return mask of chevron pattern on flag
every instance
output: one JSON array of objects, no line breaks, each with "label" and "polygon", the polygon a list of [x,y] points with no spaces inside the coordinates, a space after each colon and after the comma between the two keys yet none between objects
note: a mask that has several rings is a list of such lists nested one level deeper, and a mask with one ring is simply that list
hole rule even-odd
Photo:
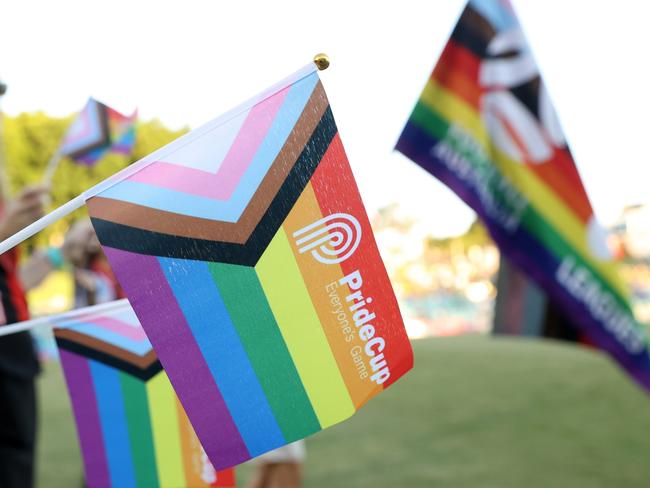
[{"label": "chevron pattern on flag", "polygon": [[115,152],[123,154],[130,154],[134,143],[135,129],[134,123],[137,117],[137,112],[130,116],[126,116],[98,101],[90,98],[69,128],[58,152],[61,156],[68,157],[77,162],[89,166],[95,164],[106,152]]},{"label": "chevron pattern on flag", "polygon": [[51,319],[74,412],[88,486],[128,487],[149,488],[173,486],[186,487],[235,486],[233,469],[216,472],[209,461],[153,349],[129,303],[125,301],[109,311],[67,314]]}]

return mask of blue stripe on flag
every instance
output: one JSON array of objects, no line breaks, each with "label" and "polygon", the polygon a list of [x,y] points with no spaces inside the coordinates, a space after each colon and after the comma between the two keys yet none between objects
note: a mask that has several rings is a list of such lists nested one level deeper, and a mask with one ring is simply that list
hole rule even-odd
[{"label": "blue stripe on flag", "polygon": [[194,336],[196,341],[226,403],[234,421],[252,457],[285,444],[285,440],[228,313],[224,303],[209,271],[207,263],[199,261],[158,258],[165,275]]},{"label": "blue stripe on flag", "polygon": [[120,380],[118,371],[94,360],[89,360],[88,362],[93,379],[99,413],[110,477],[111,486],[115,487],[136,488],[136,481],[131,451],[127,420],[125,412]]}]

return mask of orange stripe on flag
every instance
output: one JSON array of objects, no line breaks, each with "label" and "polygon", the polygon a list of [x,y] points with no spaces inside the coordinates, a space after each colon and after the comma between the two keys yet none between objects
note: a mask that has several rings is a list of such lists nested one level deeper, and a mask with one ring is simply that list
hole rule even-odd
[{"label": "orange stripe on flag", "polygon": [[[203,471],[208,458],[204,454],[198,439],[179,400],[177,399],[178,418],[184,469],[186,480],[186,486],[197,487],[207,487],[211,485],[202,479]],[[208,469],[208,476],[210,473]]]},{"label": "orange stripe on flag", "polygon": [[362,350],[365,344],[359,337],[345,298],[351,293],[347,285],[340,286],[338,282],[344,275],[339,265],[318,264],[310,252],[300,253],[295,239],[291,238],[293,233],[319,220],[323,217],[312,187],[309,183],[282,225],[290,238],[293,252],[310,295],[313,304],[322,323],[323,328],[353,403],[357,409],[371,397],[383,389],[380,386],[370,381],[370,370]]},{"label": "orange stripe on flag", "polygon": [[[478,111],[480,106],[481,89],[478,83],[478,75],[472,67],[468,68],[464,59],[468,56],[474,56],[469,52],[467,56],[451,55],[447,55],[452,61],[438,64],[432,76],[438,83],[442,85],[448,90],[452,91],[466,102]],[[455,62],[453,58],[460,58]],[[445,49],[444,56],[448,49]]]}]

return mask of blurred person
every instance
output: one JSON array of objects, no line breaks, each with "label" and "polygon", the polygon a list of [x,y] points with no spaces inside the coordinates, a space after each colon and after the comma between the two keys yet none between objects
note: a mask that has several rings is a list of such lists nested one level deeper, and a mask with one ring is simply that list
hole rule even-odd
[{"label": "blurred person", "polygon": [[[28,331],[0,337],[0,488],[29,488],[33,486],[34,468],[34,456],[36,441],[36,403],[35,378],[40,369],[31,336]],[[19,266],[19,249],[15,248],[0,256],[0,326],[30,319]],[[0,192],[0,241],[6,239],[42,216],[48,189],[42,186],[33,186],[25,189],[15,198],[6,201]],[[44,254],[26,263],[24,272],[27,277],[44,276],[51,267],[48,256]],[[32,283],[40,281],[35,278]]]},{"label": "blurred person", "polygon": [[103,252],[90,220],[86,218],[79,220],[72,225],[66,234],[63,247],[63,254],[66,260],[73,266],[74,285],[74,308],[94,305],[126,297],[117,281]]},{"label": "blurred person", "polygon": [[304,440],[300,440],[261,455],[255,459],[256,470],[248,488],[300,488],[302,481],[302,464],[304,460],[306,451]]},{"label": "blurred person", "polygon": [[[0,488],[29,488],[33,486],[36,437],[36,403],[35,378],[40,369],[31,335],[26,332],[0,337]],[[25,290],[37,285],[55,267],[62,263],[56,251],[38,253],[19,267],[19,248],[14,248],[0,256],[0,326],[29,319]],[[4,240],[44,215],[45,202],[49,189],[43,185],[27,187],[14,198],[6,199],[2,137],[0,133],[0,241]],[[7,86],[0,81],[0,96],[4,95]],[[0,130],[2,127],[2,115],[0,111]]]},{"label": "blurred person", "polygon": [[[73,309],[109,302],[125,296],[115,277],[101,248],[100,244],[89,219],[85,218],[77,221],[71,225],[66,234],[62,248],[63,257],[71,266],[74,279],[74,300]],[[82,474],[80,486],[86,488],[85,479]]]}]

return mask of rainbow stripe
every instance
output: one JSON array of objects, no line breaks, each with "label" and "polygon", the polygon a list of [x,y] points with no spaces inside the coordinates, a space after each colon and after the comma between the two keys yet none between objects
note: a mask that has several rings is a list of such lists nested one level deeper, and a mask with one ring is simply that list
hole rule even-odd
[{"label": "rainbow stripe", "polygon": [[508,1],[471,0],[462,14],[397,143],[398,150],[448,185],[480,215],[504,254],[538,283],[549,296],[588,337],[590,341],[607,351],[641,384],[650,389],[650,360],[646,330],[633,318],[625,289],[615,264],[608,255],[605,242],[547,93],[513,10]]},{"label": "rainbow stripe", "polygon": [[[224,122],[213,123],[168,146],[153,162],[86,201],[94,227],[115,272],[144,327],[212,463],[219,468],[228,467],[304,437],[343,420],[412,367],[412,354],[395,298],[379,254],[324,91],[316,73],[311,68],[227,116]],[[357,315],[358,323],[352,317],[363,308],[367,316]],[[307,242],[313,228],[315,241]],[[358,290],[357,299],[346,297]]]},{"label": "rainbow stripe", "polygon": [[130,116],[126,116],[94,99],[90,98],[84,108],[79,114],[68,130],[59,150],[59,155],[68,157],[81,164],[90,166],[95,164],[106,152],[113,152],[123,154],[130,154],[135,141],[135,121],[137,117],[137,112]]},{"label": "rainbow stripe", "polygon": [[208,460],[175,393],[130,305],[126,303],[104,312],[87,312],[83,310],[51,318],[75,417],[88,487],[188,487],[235,486],[233,469],[216,472]]}]

